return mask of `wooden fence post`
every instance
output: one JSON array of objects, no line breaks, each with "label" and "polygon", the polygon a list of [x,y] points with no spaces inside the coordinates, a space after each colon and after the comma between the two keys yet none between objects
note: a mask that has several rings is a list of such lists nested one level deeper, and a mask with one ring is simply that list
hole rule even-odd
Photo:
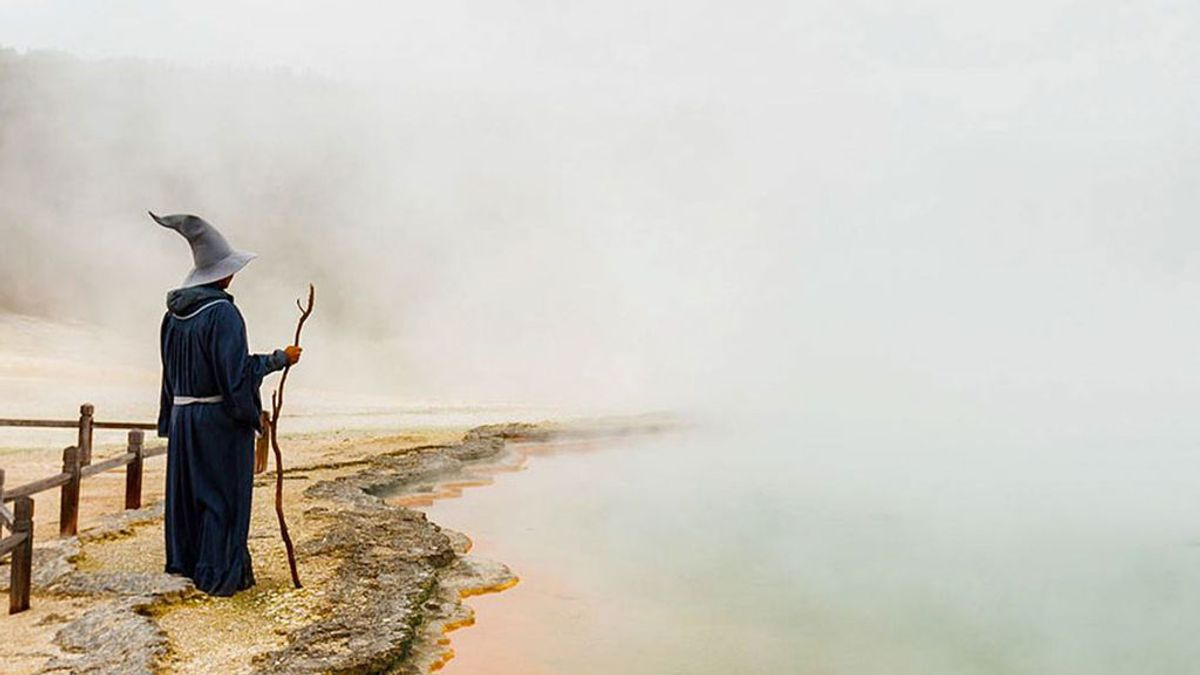
[{"label": "wooden fence post", "polygon": [[79,463],[83,466],[88,466],[91,462],[92,453],[94,410],[94,406],[89,403],[83,403],[80,408],[80,412],[77,447],[79,448]]},{"label": "wooden fence post", "polygon": [[134,457],[126,467],[125,509],[141,509],[142,482],[144,451],[144,432],[140,430],[131,430],[128,434],[128,453],[132,453]]},{"label": "wooden fence post", "polygon": [[30,597],[33,545],[33,515],[34,503],[30,497],[18,497],[14,503],[14,534],[25,534],[24,541],[12,551],[10,586],[10,615],[29,609]]},{"label": "wooden fence post", "polygon": [[71,475],[70,479],[62,487],[60,509],[60,536],[71,536],[77,534],[81,477],[80,470],[80,449],[76,447],[68,447],[63,450],[63,472]]},{"label": "wooden fence post", "polygon": [[3,538],[3,532],[6,525],[11,528],[11,524],[8,520],[9,513],[5,511],[4,501],[3,497],[4,493],[4,489],[5,473],[3,469],[0,469],[0,538]]}]

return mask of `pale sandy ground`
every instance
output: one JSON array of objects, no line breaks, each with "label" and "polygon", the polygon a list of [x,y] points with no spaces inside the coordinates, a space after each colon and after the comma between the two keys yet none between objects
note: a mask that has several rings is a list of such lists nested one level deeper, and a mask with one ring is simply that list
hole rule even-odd
[{"label": "pale sandy ground", "polygon": [[[172,650],[167,665],[170,672],[246,672],[254,655],[280,647],[285,630],[313,617],[328,571],[317,560],[307,561],[300,570],[306,588],[292,589],[274,510],[274,463],[256,484],[250,538],[257,586],[232,598],[199,597],[169,606],[155,618],[171,640]],[[314,481],[354,470],[354,460],[403,448],[458,441],[466,428],[416,428],[395,433],[372,431],[339,431],[294,435],[281,439],[287,467],[314,467],[286,476],[284,504],[300,504],[300,493]],[[95,598],[63,598],[35,592],[29,612],[0,618],[0,627],[7,639],[0,641],[0,673],[35,673],[59,651],[52,641],[57,630],[96,602]],[[123,536],[83,543],[79,565],[82,569],[151,572],[163,569],[162,519],[156,519]],[[97,523],[102,516],[123,509],[124,470],[115,470],[84,482],[80,511],[80,532]],[[13,484],[55,471],[57,462],[47,460],[46,450],[21,452],[9,451],[0,456]],[[53,490],[36,496],[36,540],[44,542],[57,537],[58,494]],[[148,504],[162,497],[165,457],[147,460],[143,503]],[[290,509],[286,515],[293,539],[297,541],[313,536],[300,509]],[[96,456],[101,459],[120,450],[116,447],[97,449]]]},{"label": "pale sandy ground", "polygon": [[[150,422],[155,419],[159,381],[155,330],[139,344],[129,344],[126,336],[89,325],[54,322],[13,315],[0,315],[0,418],[77,419],[80,403],[94,402],[97,420]],[[352,383],[329,381],[337,390],[319,387],[319,360],[307,359],[288,385],[288,400],[280,430],[288,468],[341,463],[401,448],[457,441],[466,429],[483,424],[516,421],[560,420],[575,417],[579,411],[543,406],[426,401],[358,393]],[[239,672],[254,654],[279,646],[280,632],[312,608],[324,570],[312,567],[301,570],[309,588],[292,591],[273,509],[273,485],[256,487],[250,539],[258,586],[229,600],[191,600],[173,606],[158,620],[176,645],[168,667],[178,672]],[[14,616],[0,615],[0,673],[34,672],[59,650],[50,642],[60,626],[78,616],[96,600],[35,594],[30,611]],[[0,428],[0,462],[9,488],[60,472],[62,448],[75,443],[75,430]],[[159,571],[163,566],[161,520],[155,520],[118,539],[84,543],[79,565],[102,570]],[[104,516],[123,510],[124,468],[84,480],[78,521],[83,534]],[[35,541],[45,543],[58,538],[59,492],[53,489],[35,496]],[[314,481],[355,467],[327,468],[295,473],[284,483],[287,503],[300,504],[299,493]],[[163,497],[165,456],[146,461],[142,504],[149,505]],[[96,431],[93,462],[123,453],[126,432]],[[288,510],[288,523],[297,542],[310,535],[301,511]],[[276,375],[263,384],[264,400],[278,380]],[[147,447],[165,443],[147,431]],[[260,351],[270,345],[251,344]],[[327,363],[325,373],[338,370]]]}]

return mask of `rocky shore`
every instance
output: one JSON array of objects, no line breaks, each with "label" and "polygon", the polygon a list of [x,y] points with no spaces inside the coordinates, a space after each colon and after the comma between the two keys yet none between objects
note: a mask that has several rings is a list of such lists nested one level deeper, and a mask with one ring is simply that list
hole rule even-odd
[{"label": "rocky shore", "polygon": [[513,578],[505,566],[473,560],[465,554],[465,539],[428,521],[422,513],[388,503],[379,495],[383,491],[401,491],[408,485],[458,473],[466,463],[494,457],[504,450],[506,441],[548,440],[553,431],[525,423],[479,427],[472,430],[457,444],[417,448],[403,454],[376,456],[356,473],[318,482],[305,490],[305,495],[334,505],[311,508],[307,516],[328,523],[327,534],[301,544],[301,557],[330,555],[339,559],[325,617],[289,633],[286,646],[255,658],[256,671],[278,673],[313,672],[374,672],[421,673],[440,658],[435,645],[441,623],[462,620],[466,614],[459,597],[466,588],[498,586]]},{"label": "rocky shore", "polygon": [[[299,673],[427,673],[448,658],[443,632],[470,621],[471,611],[461,601],[468,594],[515,584],[515,577],[504,565],[468,556],[469,539],[426,520],[425,515],[384,498],[429,488],[430,483],[460,475],[470,466],[498,460],[510,442],[547,441],[559,436],[595,436],[629,431],[631,426],[610,424],[583,426],[504,424],[472,428],[456,441],[389,447],[376,441],[372,452],[345,453],[296,466],[285,473],[286,502],[305,588],[291,589],[270,510],[273,473],[260,477],[250,540],[260,584],[231,599],[210,598],[195,591],[186,579],[161,573],[161,504],[108,517],[76,537],[40,543],[36,551],[35,611],[5,619],[19,639],[0,647],[0,658],[17,672],[189,672],[219,667],[222,672]],[[655,421],[633,424],[642,432],[661,426]]]}]

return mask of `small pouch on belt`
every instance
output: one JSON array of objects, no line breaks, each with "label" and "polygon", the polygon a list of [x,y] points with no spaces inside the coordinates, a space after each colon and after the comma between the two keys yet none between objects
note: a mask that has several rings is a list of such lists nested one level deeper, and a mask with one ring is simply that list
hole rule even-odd
[{"label": "small pouch on belt", "polygon": [[270,418],[267,412],[263,411],[260,417],[262,432],[256,440],[255,448],[254,467],[254,474],[260,474],[266,470],[268,461],[268,453],[270,445]]}]

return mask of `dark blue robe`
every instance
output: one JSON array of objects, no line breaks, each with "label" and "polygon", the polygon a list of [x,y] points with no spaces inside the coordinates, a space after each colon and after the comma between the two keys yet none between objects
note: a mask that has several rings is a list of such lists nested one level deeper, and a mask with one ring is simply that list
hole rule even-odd
[{"label": "dark blue robe", "polygon": [[[162,390],[157,434],[168,438],[165,515],[166,571],[191,577],[197,588],[210,594],[227,596],[255,584],[247,542],[251,509],[255,432],[260,430],[261,400],[259,390],[264,376],[286,365],[286,357],[280,349],[269,355],[249,355],[244,321],[231,296],[212,285],[174,290],[168,296],[168,311],[161,326]],[[175,404],[176,397],[221,397],[221,402]]]}]

